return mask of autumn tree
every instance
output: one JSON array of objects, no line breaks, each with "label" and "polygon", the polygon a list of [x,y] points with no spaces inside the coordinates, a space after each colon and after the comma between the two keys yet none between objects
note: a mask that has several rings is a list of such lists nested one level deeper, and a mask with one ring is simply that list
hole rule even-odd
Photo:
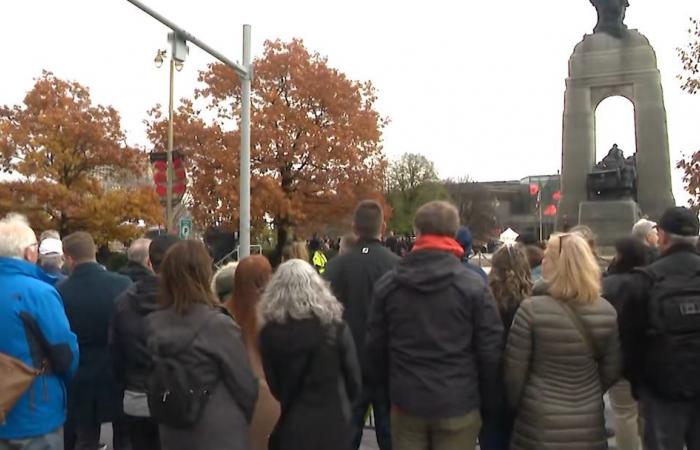
[{"label": "autumn tree", "polygon": [[[691,26],[688,31],[690,38],[689,43],[683,48],[678,49],[679,56],[683,65],[683,73],[678,77],[682,82],[682,89],[692,95],[694,95],[700,92],[700,21],[697,19],[691,19]],[[700,150],[696,152],[680,161],[677,166],[684,171],[684,180],[686,189],[691,196],[690,203],[696,208],[700,208]]]},{"label": "autumn tree", "polygon": [[[326,58],[305,48],[300,39],[289,42],[269,41],[265,43],[263,55],[253,62],[254,72],[251,115],[252,220],[259,224],[269,218],[277,231],[278,246],[283,246],[292,228],[309,230],[333,223],[350,214],[359,199],[381,196],[385,163],[380,142],[382,129],[386,122],[375,109],[376,93],[371,83],[354,81],[329,65]],[[213,124],[205,122],[201,113],[189,104],[181,107],[175,121],[175,146],[182,149],[188,157],[188,170],[192,185],[191,193],[193,214],[200,226],[217,225],[235,228],[238,218],[239,108],[242,100],[237,73],[217,62],[199,75],[203,86],[197,92],[197,99],[217,116]],[[162,123],[156,118],[150,124],[151,138],[159,147],[163,142]]]},{"label": "autumn tree", "polygon": [[75,82],[61,80],[49,72],[43,72],[24,99],[23,104],[0,108],[0,156],[3,170],[14,175],[15,180],[0,184],[0,213],[14,211],[26,214],[36,229],[55,228],[63,235],[79,229],[91,232],[99,243],[104,244],[113,239],[126,240],[138,234],[136,225],[140,219],[150,224],[160,222],[161,209],[152,189],[133,183],[142,173],[147,163],[146,155],[126,145],[118,112],[112,108],[93,104],[88,89]]},{"label": "autumn tree", "polygon": [[392,206],[392,216],[389,222],[389,228],[400,233],[411,233],[413,217],[418,208],[423,204],[429,201],[447,198],[446,192],[438,177],[434,163],[421,154],[406,153],[390,164],[387,171],[386,184],[387,201]]}]

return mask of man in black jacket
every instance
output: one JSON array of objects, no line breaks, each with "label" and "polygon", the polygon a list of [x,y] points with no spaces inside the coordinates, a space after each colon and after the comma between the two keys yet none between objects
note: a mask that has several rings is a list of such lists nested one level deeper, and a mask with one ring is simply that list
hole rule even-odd
[{"label": "man in black jacket", "polygon": [[66,264],[70,272],[69,278],[60,283],[57,288],[62,298],[72,331],[77,335],[80,353],[77,373],[68,391],[68,419],[64,436],[66,450],[95,450],[99,444],[101,424],[109,422],[113,424],[115,450],[125,450],[130,448],[124,427],[121,401],[122,394],[112,372],[112,364],[108,349],[108,331],[116,297],[128,288],[132,281],[127,277],[109,272],[96,262],[96,246],[90,234],[83,232],[77,232],[63,238],[63,248]]},{"label": "man in black jacket", "polygon": [[365,341],[367,330],[367,322],[375,283],[398,263],[399,258],[380,243],[380,239],[384,222],[382,208],[376,201],[362,201],[357,207],[353,217],[353,231],[359,240],[349,252],[331,260],[326,267],[325,278],[330,281],[332,289],[344,308],[344,319],[348,323],[354,338],[363,374],[363,390],[354,408],[355,448],[360,448],[364,423],[368,408],[372,404],[375,421],[377,441],[381,450],[391,450],[391,441],[389,417],[389,404],[386,392],[377,385],[372,378],[365,351]]},{"label": "man in black jacket", "polygon": [[463,249],[454,238],[459,226],[458,212],[454,206],[445,202],[432,202],[420,207],[413,221],[417,239],[411,252],[400,264],[377,283],[370,318],[367,342],[370,364],[389,387],[392,407],[393,450],[415,450],[474,449],[481,424],[481,412],[488,414],[495,410],[502,390],[499,373],[502,345],[503,328],[495,302],[485,282],[461,263]]},{"label": "man in black jacket", "polygon": [[635,396],[639,398],[644,416],[644,447],[649,450],[667,450],[700,449],[700,258],[695,248],[700,230],[700,223],[696,214],[685,207],[667,209],[658,224],[660,259],[635,273],[628,280],[620,291],[627,293],[619,319],[625,377],[631,382]]},{"label": "man in black jacket", "polygon": [[118,382],[124,389],[123,405],[128,424],[133,450],[156,450],[160,448],[158,429],[158,424],[151,420],[146,397],[147,380],[151,366],[151,356],[147,346],[146,319],[149,314],[158,309],[159,280],[156,275],[167,250],[179,240],[174,235],[159,235],[149,243],[147,264],[150,268],[149,275],[144,277],[117,298],[113,319],[110,325],[110,344],[115,374]]}]

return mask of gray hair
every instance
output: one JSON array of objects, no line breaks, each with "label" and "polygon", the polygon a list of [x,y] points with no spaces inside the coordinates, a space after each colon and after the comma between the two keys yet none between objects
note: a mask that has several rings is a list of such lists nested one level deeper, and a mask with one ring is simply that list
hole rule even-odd
[{"label": "gray hair", "polygon": [[61,238],[59,232],[55,230],[46,230],[41,233],[39,240],[40,242],[43,241],[48,238],[52,238],[54,239],[61,240]]},{"label": "gray hair", "polygon": [[258,307],[261,326],[268,322],[285,323],[288,319],[299,320],[316,317],[325,325],[342,321],[343,306],[333,295],[328,285],[308,262],[294,258],[280,265],[265,289]]},{"label": "gray hair", "polygon": [[25,216],[14,213],[10,213],[0,221],[0,257],[23,258],[25,250],[31,246],[37,244],[36,236]]},{"label": "gray hair", "polygon": [[127,251],[127,257],[129,261],[134,262],[141,264],[145,264],[148,259],[149,255],[149,246],[152,240],[145,238],[139,238],[133,242]]},{"label": "gray hair", "polygon": [[234,261],[222,266],[214,275],[212,279],[211,286],[212,291],[220,301],[224,301],[226,297],[232,294],[233,292],[235,280],[235,274],[238,262]]}]

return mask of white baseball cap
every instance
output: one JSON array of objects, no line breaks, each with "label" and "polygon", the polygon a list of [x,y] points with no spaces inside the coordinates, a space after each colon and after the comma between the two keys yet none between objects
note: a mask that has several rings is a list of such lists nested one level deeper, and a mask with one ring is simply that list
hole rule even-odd
[{"label": "white baseball cap", "polygon": [[51,255],[63,255],[62,241],[58,239],[52,238],[46,238],[40,243],[39,250],[39,254],[44,256]]}]

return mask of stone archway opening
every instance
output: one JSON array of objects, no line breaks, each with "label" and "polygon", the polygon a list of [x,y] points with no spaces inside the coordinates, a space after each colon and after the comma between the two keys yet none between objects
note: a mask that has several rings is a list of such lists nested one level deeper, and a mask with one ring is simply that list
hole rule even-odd
[{"label": "stone archway opening", "polygon": [[623,150],[626,157],[634,155],[637,150],[635,119],[635,112],[633,103],[628,99],[622,96],[612,96],[605,99],[598,104],[595,113],[595,163],[599,162],[607,155],[613,144],[617,144],[619,148]]}]

